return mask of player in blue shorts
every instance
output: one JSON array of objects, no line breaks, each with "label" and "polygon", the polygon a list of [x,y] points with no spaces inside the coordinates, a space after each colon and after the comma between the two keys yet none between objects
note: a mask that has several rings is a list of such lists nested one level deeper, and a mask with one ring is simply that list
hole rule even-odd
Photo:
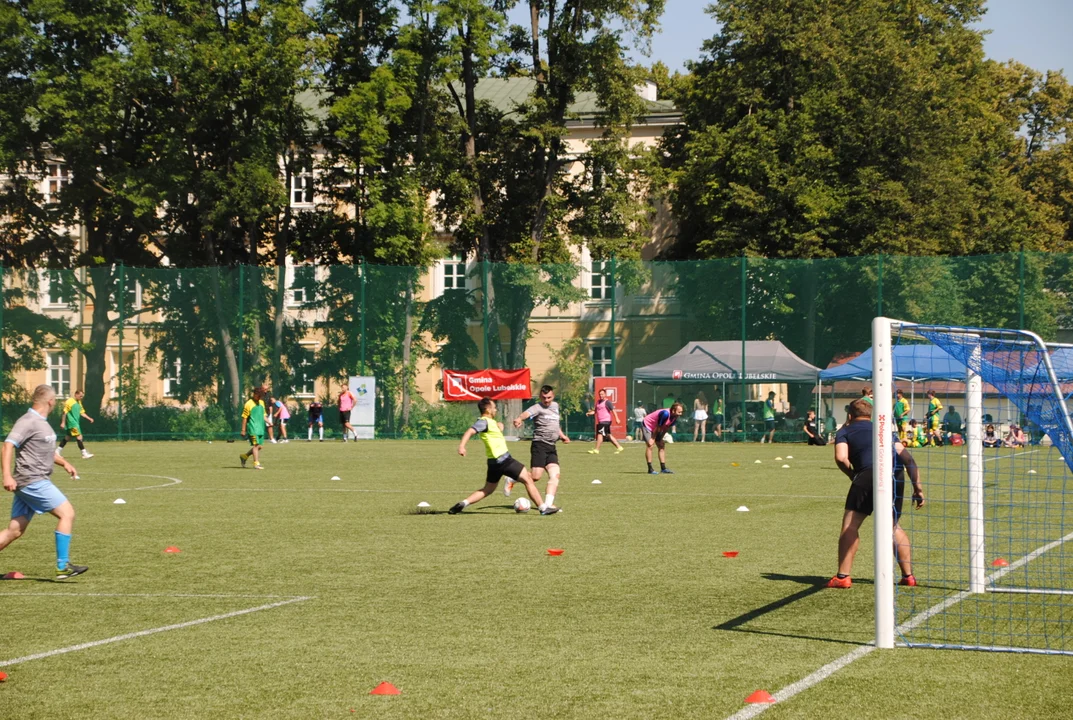
[{"label": "player in blue shorts", "polygon": [[88,567],[70,563],[69,554],[75,511],[72,505],[50,479],[54,465],[60,465],[72,478],[77,477],[76,469],[56,453],[56,434],[46,420],[56,404],[56,394],[50,385],[41,385],[34,389],[31,408],[13,426],[0,451],[4,489],[14,493],[10,524],[0,532],[0,551],[21,536],[35,514],[50,513],[58,519],[55,535],[56,561],[55,579],[66,579],[86,572]]}]

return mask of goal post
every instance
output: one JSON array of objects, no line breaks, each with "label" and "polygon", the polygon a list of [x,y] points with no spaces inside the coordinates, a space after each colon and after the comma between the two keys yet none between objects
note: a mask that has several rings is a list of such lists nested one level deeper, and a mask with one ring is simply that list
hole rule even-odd
[{"label": "goal post", "polygon": [[[1073,428],[1066,399],[1073,384],[1073,346],[1049,345],[1029,331],[917,324],[880,317],[872,321],[872,353],[875,553],[875,644],[882,649],[897,645],[1073,655],[1073,559]],[[892,396],[906,381],[894,359],[915,355],[934,357],[938,348],[961,368],[959,377],[947,370],[943,381],[931,383],[914,374],[913,394],[925,390],[933,401],[938,386],[951,412],[955,402],[965,408],[963,428],[959,434],[926,422],[936,436],[951,439],[951,444],[908,442],[924,483],[927,504],[917,512],[906,496],[899,525],[909,534],[916,587],[898,587],[894,569],[894,513],[877,511],[895,503],[896,482],[892,447],[897,429]],[[1001,408],[1011,437],[1028,427],[1024,446],[996,445],[992,414],[997,422]]]}]

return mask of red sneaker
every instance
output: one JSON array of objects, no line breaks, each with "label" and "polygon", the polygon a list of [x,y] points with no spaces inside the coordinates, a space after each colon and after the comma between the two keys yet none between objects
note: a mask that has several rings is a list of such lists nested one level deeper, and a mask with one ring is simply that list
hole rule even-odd
[{"label": "red sneaker", "polygon": [[829,580],[826,586],[827,588],[848,589],[852,587],[852,582],[851,577],[840,578],[836,575]]},{"label": "red sneaker", "polygon": [[917,582],[914,575],[909,575],[901,578],[898,584],[901,586],[915,587],[917,584]]}]

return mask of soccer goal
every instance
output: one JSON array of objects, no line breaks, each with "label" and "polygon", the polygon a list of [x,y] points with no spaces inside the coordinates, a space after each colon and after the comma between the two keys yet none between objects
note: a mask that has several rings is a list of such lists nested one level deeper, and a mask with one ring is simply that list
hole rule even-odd
[{"label": "soccer goal", "polygon": [[[906,496],[900,523],[910,537],[915,588],[897,586],[893,553],[880,550],[892,547],[893,514],[874,512],[876,546],[876,645],[967,649],[1073,655],[1073,431],[1067,402],[1073,382],[1073,347],[1045,344],[1039,336],[1027,331],[924,325],[877,317],[873,322],[873,357],[875,477],[875,508],[888,507],[896,500],[891,435],[900,431],[893,410],[899,418],[921,415],[929,430],[916,442],[902,429],[901,434],[920,469],[927,504],[917,511]],[[951,361],[962,377],[938,379],[922,371],[940,360]],[[904,374],[897,365],[916,358],[913,392],[916,400],[907,402]],[[943,421],[935,419],[943,406],[964,408],[964,414],[947,410]]]}]

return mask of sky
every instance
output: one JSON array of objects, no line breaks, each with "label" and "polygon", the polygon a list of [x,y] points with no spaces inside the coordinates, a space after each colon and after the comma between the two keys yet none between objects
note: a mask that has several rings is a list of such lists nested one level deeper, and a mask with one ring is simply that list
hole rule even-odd
[{"label": "sky", "polygon": [[[1064,69],[1067,79],[1073,74],[1073,0],[988,0],[988,10],[980,24],[981,28],[991,32],[985,38],[985,51],[990,58],[1001,61],[1013,59],[1038,70]],[[716,23],[704,10],[710,0],[666,0],[666,9],[661,22],[662,31],[653,41],[651,58],[643,61],[646,65],[659,59],[672,70],[683,69],[685,62],[699,58],[702,43],[716,33]]]}]

